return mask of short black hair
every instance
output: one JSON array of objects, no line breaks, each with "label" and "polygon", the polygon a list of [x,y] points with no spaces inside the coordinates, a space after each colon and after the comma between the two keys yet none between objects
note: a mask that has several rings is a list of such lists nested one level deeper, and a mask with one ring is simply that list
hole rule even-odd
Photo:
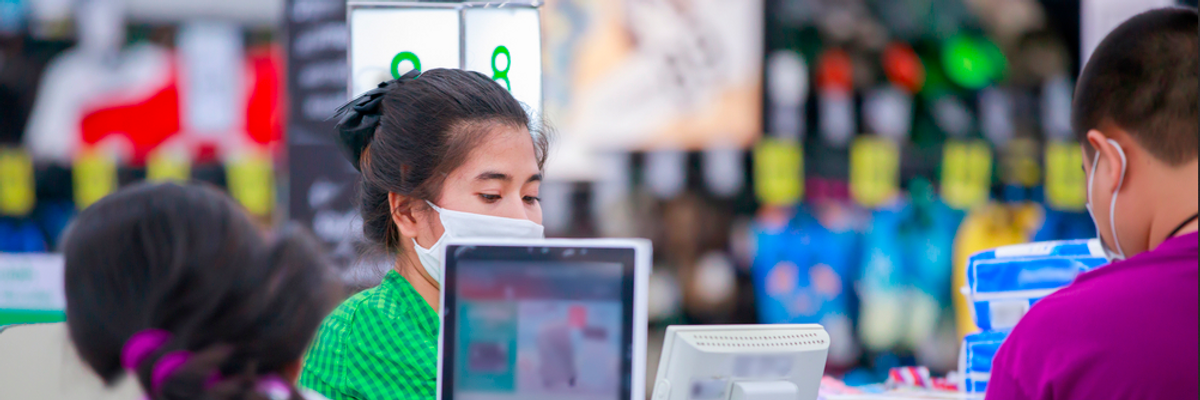
[{"label": "short black hair", "polygon": [[1197,100],[1200,45],[1198,38],[1198,14],[1194,8],[1173,7],[1147,11],[1127,20],[1106,36],[1091,55],[1079,78],[1073,102],[1072,119],[1076,137],[1084,143],[1088,131],[1109,123],[1127,131],[1156,158],[1170,165],[1179,165],[1197,158],[1198,146],[1200,104]]}]

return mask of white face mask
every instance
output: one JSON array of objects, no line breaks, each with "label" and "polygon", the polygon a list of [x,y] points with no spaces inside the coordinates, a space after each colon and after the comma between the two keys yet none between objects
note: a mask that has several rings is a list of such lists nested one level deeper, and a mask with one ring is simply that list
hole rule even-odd
[{"label": "white face mask", "polygon": [[1104,244],[1104,240],[1100,234],[1100,227],[1095,218],[1092,202],[1092,191],[1097,170],[1100,153],[1097,148],[1095,156],[1088,181],[1087,190],[1088,201],[1086,205],[1087,210],[1092,218],[1096,228],[1098,238],[1109,260],[1124,260],[1126,257],[1120,245],[1115,224],[1115,207],[1119,191],[1121,189],[1126,172],[1127,162],[1126,156],[1121,146],[1114,140],[1108,138],[1108,142],[1115,147],[1121,159],[1121,173],[1116,187],[1113,192],[1109,210],[1109,218],[1111,230],[1111,234],[1114,242],[1115,252]]},{"label": "white face mask", "polygon": [[422,265],[428,274],[440,284],[442,283],[443,249],[447,241],[454,238],[492,238],[537,239],[544,238],[544,230],[543,226],[529,220],[498,217],[443,209],[427,201],[430,207],[438,212],[444,232],[437,242],[427,249],[422,247],[413,239],[414,248]]}]

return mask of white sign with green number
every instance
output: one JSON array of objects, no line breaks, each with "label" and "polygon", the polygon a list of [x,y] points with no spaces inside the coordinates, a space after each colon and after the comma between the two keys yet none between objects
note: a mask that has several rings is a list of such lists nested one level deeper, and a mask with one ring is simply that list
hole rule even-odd
[{"label": "white sign with green number", "polygon": [[349,33],[350,93],[352,97],[374,88],[380,83],[398,77],[415,68],[424,71],[437,68],[458,68],[481,72],[512,92],[515,98],[527,106],[533,115],[540,115],[542,103],[542,62],[540,17],[537,2],[462,3],[458,4],[363,1],[350,1],[348,12]]},{"label": "white sign with green number", "polygon": [[0,254],[0,326],[15,323],[54,322],[63,320],[65,306],[64,283],[64,268],[63,257],[58,254]]}]

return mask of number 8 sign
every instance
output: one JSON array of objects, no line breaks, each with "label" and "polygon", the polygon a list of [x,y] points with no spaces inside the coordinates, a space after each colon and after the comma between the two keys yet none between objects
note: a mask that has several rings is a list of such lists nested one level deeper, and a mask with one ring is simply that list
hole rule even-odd
[{"label": "number 8 sign", "polygon": [[463,9],[464,35],[464,68],[482,73],[512,92],[515,97],[537,115],[542,107],[542,58],[539,11],[531,6],[517,7],[485,7],[467,3]]}]

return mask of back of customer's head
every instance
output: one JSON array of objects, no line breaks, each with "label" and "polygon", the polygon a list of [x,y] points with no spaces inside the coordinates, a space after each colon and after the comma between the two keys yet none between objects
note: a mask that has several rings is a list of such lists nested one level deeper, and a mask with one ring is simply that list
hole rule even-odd
[{"label": "back of customer's head", "polygon": [[146,394],[155,399],[244,399],[267,398],[262,390],[285,385],[291,392],[288,398],[300,398],[286,380],[278,377],[294,369],[323,318],[341,297],[340,289],[317,250],[318,246],[300,231],[287,229],[268,240],[232,200],[214,189],[197,185],[153,184],[133,187],[104,198],[80,213],[64,242],[68,330],[83,360],[110,384],[125,371],[136,376]]},{"label": "back of customer's head", "polygon": [[[1123,23],[1105,37],[1092,54],[1079,78],[1073,105],[1073,125],[1077,138],[1086,145],[1088,131],[1096,129],[1107,132],[1117,128],[1129,134],[1156,159],[1168,165],[1180,165],[1197,158],[1200,134],[1198,123],[1199,105],[1197,95],[1200,88],[1200,43],[1197,10],[1179,7],[1158,9],[1139,14]],[[1084,146],[1089,157],[1095,153],[1091,146]]]},{"label": "back of customer's head", "polygon": [[1200,42],[1197,11],[1191,8],[1162,8],[1142,13],[1124,22],[1105,37],[1092,54],[1078,80],[1072,111],[1074,130],[1083,148],[1089,206],[1101,239],[1114,258],[1122,259],[1157,248],[1158,244],[1179,233],[1187,233],[1195,220],[1198,186],[1197,156],[1200,139],[1200,104],[1197,97],[1200,86]]}]

